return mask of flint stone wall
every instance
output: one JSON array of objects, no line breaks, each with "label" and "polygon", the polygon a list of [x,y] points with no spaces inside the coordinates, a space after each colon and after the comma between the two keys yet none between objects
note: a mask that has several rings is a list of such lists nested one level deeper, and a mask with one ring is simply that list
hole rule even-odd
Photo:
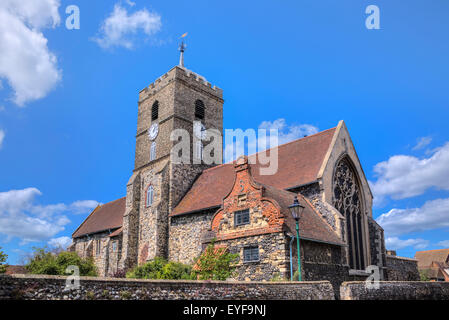
[{"label": "flint stone wall", "polygon": [[191,300],[263,300],[267,299],[278,300],[334,300],[334,293],[331,284],[327,281],[293,283],[283,282],[236,282],[149,280],[121,279],[81,277],[80,284],[81,290],[65,291],[66,277],[58,276],[18,275],[7,276],[0,275],[0,300],[18,299],[35,300],[126,300]]},{"label": "flint stone wall", "polygon": [[343,300],[449,300],[449,282],[439,282],[399,281],[383,281],[379,283],[379,288],[368,289],[365,282],[344,282],[340,288],[340,298]]},{"label": "flint stone wall", "polygon": [[408,258],[386,255],[387,277],[388,281],[419,281],[420,277],[417,264],[417,260]]}]

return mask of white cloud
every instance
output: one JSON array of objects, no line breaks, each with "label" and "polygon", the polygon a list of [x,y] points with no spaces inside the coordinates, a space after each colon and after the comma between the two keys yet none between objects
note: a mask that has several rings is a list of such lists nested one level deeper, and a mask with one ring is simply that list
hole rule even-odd
[{"label": "white cloud", "polygon": [[53,238],[48,241],[48,245],[53,248],[61,248],[65,250],[72,242],[72,240],[70,237],[62,236],[64,237]]},{"label": "white cloud", "polygon": [[5,132],[4,131],[0,129],[0,148],[1,150],[2,146],[5,136]]},{"label": "white cloud", "polygon": [[388,197],[395,199],[402,199],[417,196],[422,194],[428,189],[433,187],[438,189],[449,190],[449,143],[437,149],[429,158],[420,159],[414,156],[400,155],[393,156],[388,160],[375,165],[374,170],[377,175],[377,181],[370,182],[374,195],[374,199],[377,204],[381,202]]},{"label": "white cloud", "polygon": [[449,240],[444,240],[439,242],[438,241],[437,245],[440,246],[444,247],[449,248]]},{"label": "white cloud", "polygon": [[411,149],[415,150],[419,150],[427,146],[432,142],[432,138],[430,137],[422,137],[417,140],[417,144]]},{"label": "white cloud", "polygon": [[96,41],[102,48],[121,47],[131,49],[134,47],[136,38],[141,40],[143,39],[137,37],[140,30],[148,37],[158,32],[161,28],[162,24],[160,15],[154,12],[150,12],[146,9],[139,10],[131,14],[128,13],[127,9],[122,7],[120,4],[116,4],[112,13],[105,20],[102,24],[99,31],[100,36],[92,40]]},{"label": "white cloud", "polygon": [[393,236],[415,232],[424,231],[441,228],[449,228],[449,198],[444,199],[439,199],[428,201],[420,208],[404,209],[393,209],[388,212],[381,215],[376,220],[384,229],[386,234]]},{"label": "white cloud", "polygon": [[19,238],[24,242],[41,241],[49,239],[65,229],[65,227],[70,221],[67,215],[75,213],[88,212],[96,207],[99,202],[93,201],[78,201],[68,205],[64,204],[38,205],[34,203],[36,198],[42,194],[37,188],[28,188],[21,190],[12,190],[5,192],[0,192],[0,233],[6,236],[10,239],[15,237]]},{"label": "white cloud", "polygon": [[[266,135],[255,136],[258,134],[258,130],[254,130],[255,134],[248,139],[246,147],[247,147],[248,153],[252,154],[256,152],[264,151],[268,147],[272,148],[316,133],[320,130],[318,128],[310,124],[288,125],[285,119],[281,118],[274,121],[263,121],[258,127],[258,129],[266,130]],[[233,161],[245,153],[245,144],[242,139],[241,141],[235,141],[231,143],[227,141],[224,152],[226,162]],[[270,135],[270,130],[276,130],[278,133],[278,137],[277,141]]]},{"label": "white cloud", "polygon": [[60,21],[58,10],[60,4],[58,0],[1,0],[0,5],[0,78],[5,78],[14,91],[13,101],[19,106],[23,106],[25,103],[43,98],[54,88],[61,78],[61,72],[58,68],[56,56],[50,51],[47,45],[48,41],[40,30],[59,25]]},{"label": "white cloud", "polygon": [[126,2],[129,6],[133,7],[137,4],[136,3],[131,1],[132,0],[126,0]]},{"label": "white cloud", "polygon": [[386,238],[385,243],[388,250],[399,250],[408,247],[412,247],[415,249],[420,250],[424,249],[429,246],[429,242],[428,240],[417,238],[419,239],[410,239],[402,240],[396,237],[389,237],[391,238]]},{"label": "white cloud", "polygon": [[286,120],[281,118],[272,122],[268,121],[264,121],[259,125],[259,129],[264,129],[269,130],[274,129],[279,131],[279,145],[284,144],[297,139],[302,138],[305,136],[316,134],[319,130],[318,128],[314,126],[309,124],[291,125],[287,125]]}]

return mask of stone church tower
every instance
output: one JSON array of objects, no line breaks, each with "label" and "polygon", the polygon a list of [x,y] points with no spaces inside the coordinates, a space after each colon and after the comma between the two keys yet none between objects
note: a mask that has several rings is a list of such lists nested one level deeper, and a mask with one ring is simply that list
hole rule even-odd
[{"label": "stone church tower", "polygon": [[[168,257],[169,215],[203,170],[212,166],[204,163],[202,159],[203,142],[196,137],[201,138],[201,130],[215,130],[222,138],[223,124],[223,93],[221,89],[212,85],[203,77],[185,68],[183,61],[184,45],[180,47],[181,59],[179,66],[173,68],[139,93],[135,159],[135,168],[127,185],[126,210],[123,219],[123,238],[119,268],[127,268],[144,262],[157,256]],[[181,129],[189,135],[187,140],[189,148],[177,153],[183,159],[182,163],[173,160],[172,150],[181,138],[175,135]],[[221,161],[222,139],[215,143]]]}]

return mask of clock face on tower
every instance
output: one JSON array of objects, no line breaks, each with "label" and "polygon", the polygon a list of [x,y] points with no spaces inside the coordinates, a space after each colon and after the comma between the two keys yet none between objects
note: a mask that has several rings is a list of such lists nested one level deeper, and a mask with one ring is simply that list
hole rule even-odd
[{"label": "clock face on tower", "polygon": [[153,140],[157,137],[158,133],[159,130],[158,125],[157,123],[154,123],[150,128],[148,132],[148,134],[150,139]]}]

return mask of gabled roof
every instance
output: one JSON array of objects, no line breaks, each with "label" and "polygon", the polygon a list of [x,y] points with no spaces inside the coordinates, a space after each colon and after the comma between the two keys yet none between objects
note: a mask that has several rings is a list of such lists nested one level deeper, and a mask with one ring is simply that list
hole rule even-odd
[{"label": "gabled roof", "polygon": [[[272,186],[279,189],[287,189],[313,182],[317,179],[317,176],[333,138],[336,128],[332,128],[310,136],[282,145],[278,146],[278,171],[273,175],[260,175],[261,163],[250,164],[252,174],[255,181],[265,185]],[[199,211],[209,208],[218,207],[222,204],[223,199],[231,189],[234,183],[234,167],[233,163],[228,163],[205,170],[198,178],[170,215],[172,216]],[[254,155],[248,158],[254,158]]]},{"label": "gabled roof", "polygon": [[426,268],[431,266],[433,261],[443,263],[449,262],[448,260],[449,254],[449,249],[436,249],[438,250],[418,251],[415,254],[415,259],[418,260],[418,267],[421,268]]},{"label": "gabled roof", "polygon": [[[345,245],[336,235],[328,224],[324,220],[309,201],[301,195],[298,195],[298,201],[305,207],[301,219],[299,220],[300,238],[334,244],[337,245]],[[296,223],[290,212],[289,207],[293,202],[296,194],[291,192],[279,189],[269,186],[264,186],[264,197],[273,199],[278,203],[281,208],[281,212],[286,216],[285,225],[287,229],[292,235],[296,236]]]},{"label": "gabled roof", "polygon": [[123,216],[125,212],[126,206],[126,197],[104,204],[96,208],[86,219],[78,228],[73,234],[72,237],[75,238],[90,234],[97,233],[103,231],[110,230],[112,231],[122,226]]}]

